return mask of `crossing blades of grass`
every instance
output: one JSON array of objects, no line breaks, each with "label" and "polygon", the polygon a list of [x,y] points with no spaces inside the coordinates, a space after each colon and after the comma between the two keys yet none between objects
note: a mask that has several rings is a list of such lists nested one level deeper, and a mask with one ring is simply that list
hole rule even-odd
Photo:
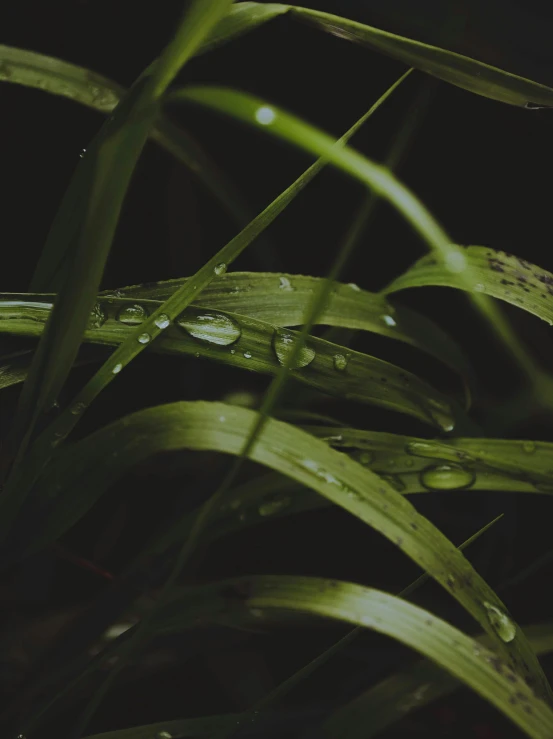
[{"label": "crossing blades of grass", "polygon": [[[531,680],[541,695],[548,695],[549,688],[536,658],[523,635],[495,594],[456,548],[402,496],[383,480],[345,455],[331,449],[323,442],[290,425],[268,419],[249,455],[250,459],[280,472],[309,487],[378,530],[417,563],[453,595],[493,638],[496,649],[519,673]],[[219,403],[183,402],[141,411],[118,421],[60,452],[51,462],[36,485],[37,498],[48,503],[41,517],[41,529],[45,532],[64,530],[80,517],[125,470],[148,455],[173,449],[215,450],[229,454],[240,455],[257,415],[249,410]]]}]

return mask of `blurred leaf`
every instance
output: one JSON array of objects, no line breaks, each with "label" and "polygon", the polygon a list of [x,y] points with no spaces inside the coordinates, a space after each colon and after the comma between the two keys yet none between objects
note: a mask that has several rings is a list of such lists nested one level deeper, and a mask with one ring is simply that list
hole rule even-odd
[{"label": "blurred leaf", "polygon": [[[548,695],[548,687],[538,662],[522,633],[508,615],[504,605],[453,544],[392,487],[368,470],[320,441],[293,426],[269,418],[249,455],[250,459],[280,472],[311,488],[379,531],[417,563],[457,599],[494,639],[495,649],[521,674],[533,682],[540,694]],[[41,514],[42,537],[56,536],[80,518],[109,486],[134,464],[155,453],[180,449],[209,450],[240,455],[251,428],[257,423],[257,415],[249,410],[219,403],[183,402],[140,411],[113,423],[56,455],[36,484],[37,499],[47,502]],[[498,628],[492,614],[500,613],[509,629]]]},{"label": "blurred leaf", "polygon": [[[265,616],[271,616],[271,611],[305,614],[334,619],[371,629],[391,637],[421,653],[476,692],[510,719],[529,736],[541,739],[553,733],[553,713],[495,652],[427,611],[393,595],[352,583],[316,578],[280,576],[257,576],[238,578],[207,586],[185,590],[159,613],[153,625],[154,629],[161,632],[190,628],[195,617],[197,623],[235,623],[244,617],[247,623],[263,623]],[[347,725],[337,720],[334,725],[337,731],[322,736],[349,737]]]}]

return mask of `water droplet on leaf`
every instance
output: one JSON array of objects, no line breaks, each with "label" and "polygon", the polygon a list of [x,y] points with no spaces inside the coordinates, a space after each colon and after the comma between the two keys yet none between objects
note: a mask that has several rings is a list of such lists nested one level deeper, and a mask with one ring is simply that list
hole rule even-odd
[{"label": "water droplet on leaf", "polygon": [[149,343],[151,339],[151,336],[147,333],[146,332],[141,334],[138,337],[138,342],[145,345]]},{"label": "water droplet on leaf", "polygon": [[162,330],[166,328],[170,325],[170,321],[169,317],[165,314],[160,314],[154,321],[156,327]]},{"label": "water droplet on leaf", "polygon": [[247,351],[243,353],[244,358],[248,359],[252,357],[252,356],[251,352]]},{"label": "water droplet on leaf", "polygon": [[227,346],[236,342],[241,337],[241,330],[237,323],[229,317],[219,313],[211,312],[209,313],[203,313],[195,316],[184,314],[177,318],[177,324],[193,337],[211,344],[215,344],[221,346]]},{"label": "water droplet on leaf", "polygon": [[536,450],[536,444],[532,441],[524,441],[522,445],[522,447],[523,451],[530,454],[535,452]]},{"label": "water droplet on leaf", "polygon": [[74,415],[79,415],[84,412],[86,408],[86,404],[82,402],[77,402],[71,409],[71,413]]},{"label": "water droplet on leaf", "polygon": [[389,315],[385,315],[381,317],[383,321],[387,326],[393,327],[397,325],[397,323],[393,317]]},{"label": "water droplet on leaf", "polygon": [[[273,348],[280,364],[284,366],[294,350],[297,339],[292,333],[280,329],[276,329],[273,339]],[[305,367],[311,363],[315,357],[315,351],[304,344],[300,349],[291,368],[296,369]]]},{"label": "water droplet on leaf", "polygon": [[455,464],[444,464],[429,467],[422,471],[420,477],[421,484],[426,488],[430,490],[455,490],[468,488],[475,482],[475,475],[474,471]]},{"label": "water droplet on leaf", "polygon": [[126,325],[138,325],[148,318],[148,312],[141,304],[133,304],[132,305],[128,305],[121,308],[117,315],[117,320]]},{"label": "water droplet on leaf", "polygon": [[294,291],[294,289],[290,281],[287,277],[281,276],[279,278],[279,288],[285,291],[289,292]]},{"label": "water droplet on leaf", "polygon": [[290,498],[286,497],[282,497],[280,498],[275,498],[271,500],[263,502],[258,509],[259,514],[264,517],[273,515],[281,511],[290,505]]},{"label": "water droplet on leaf", "polygon": [[341,354],[334,354],[333,361],[335,369],[339,371],[344,371],[347,367],[348,363],[348,359],[345,355]]},{"label": "water droplet on leaf", "polygon": [[219,264],[215,266],[213,272],[214,270],[215,275],[220,276],[224,274],[225,273],[227,269],[227,265],[224,263],[219,263]]},{"label": "water droplet on leaf", "polygon": [[113,374],[117,374],[122,370],[123,366],[121,363],[118,363],[113,367],[112,372]]},{"label": "water droplet on leaf", "polygon": [[96,303],[92,309],[89,317],[88,326],[89,329],[98,329],[105,323],[106,319],[106,315],[100,303]]},{"label": "water droplet on leaf", "polygon": [[483,604],[492,627],[501,639],[503,641],[507,643],[513,641],[516,635],[516,626],[509,616],[499,608],[485,601]]},{"label": "water droplet on leaf", "polygon": [[256,110],[255,115],[255,120],[262,125],[269,125],[273,123],[276,117],[276,113],[271,107],[267,106],[261,106]]}]

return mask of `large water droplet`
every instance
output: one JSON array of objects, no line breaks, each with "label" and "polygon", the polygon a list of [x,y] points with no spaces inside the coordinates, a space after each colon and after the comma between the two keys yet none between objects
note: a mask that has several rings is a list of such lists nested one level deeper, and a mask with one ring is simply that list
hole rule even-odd
[{"label": "large water droplet", "polygon": [[421,484],[426,488],[430,490],[451,490],[464,489],[469,487],[475,482],[475,475],[474,471],[456,464],[444,464],[429,467],[422,471],[420,477]]},{"label": "large water droplet", "polygon": [[[273,339],[273,348],[280,364],[283,365],[287,362],[294,349],[297,339],[292,333],[280,329],[276,329]],[[311,363],[315,357],[315,351],[304,344],[296,355],[292,369],[296,369],[305,367]]]},{"label": "large water droplet", "polygon": [[224,263],[220,263],[215,266],[213,272],[214,270],[215,275],[220,276],[224,274],[225,273],[227,269],[227,265]]},{"label": "large water droplet", "polygon": [[126,325],[138,325],[148,318],[148,312],[141,304],[133,304],[131,305],[127,305],[121,308],[117,315],[117,319],[122,323]]},{"label": "large water droplet", "polygon": [[90,314],[88,322],[88,329],[98,329],[105,323],[106,319],[106,315],[100,303],[96,303],[93,307]]},{"label": "large water droplet", "polygon": [[138,342],[145,345],[149,343],[151,339],[151,338],[150,334],[146,333],[146,332],[141,334],[138,337]]},{"label": "large water droplet", "polygon": [[162,330],[166,328],[170,325],[170,321],[169,317],[165,314],[160,314],[154,321],[156,327]]},{"label": "large water droplet", "polygon": [[281,290],[289,292],[294,291],[294,288],[288,278],[280,275],[279,280],[279,287]]},{"label": "large water droplet", "polygon": [[341,354],[334,354],[333,361],[335,369],[339,371],[344,371],[347,367],[348,363],[348,359],[345,355]]},{"label": "large water droplet", "polygon": [[257,122],[263,125],[269,125],[273,123],[276,117],[276,113],[271,107],[267,106],[261,106],[256,110],[255,114],[255,118]]},{"label": "large water droplet", "polygon": [[258,509],[259,514],[264,517],[273,515],[281,511],[290,505],[290,498],[286,497],[281,497],[279,498],[275,498],[271,500],[266,501],[261,504]]},{"label": "large water droplet", "polygon": [[492,627],[501,639],[507,643],[513,641],[516,635],[516,626],[509,616],[499,608],[493,605],[488,602],[484,602],[483,604]]},{"label": "large water droplet", "polygon": [[237,323],[229,317],[219,313],[210,312],[200,314],[195,316],[191,315],[183,314],[176,320],[177,324],[193,337],[211,344],[226,346],[233,344],[241,337],[241,330]]}]

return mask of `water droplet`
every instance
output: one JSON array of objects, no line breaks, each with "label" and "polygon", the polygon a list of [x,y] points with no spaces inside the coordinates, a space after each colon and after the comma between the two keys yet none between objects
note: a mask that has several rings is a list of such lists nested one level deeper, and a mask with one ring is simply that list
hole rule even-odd
[{"label": "water droplet", "polygon": [[[295,336],[291,333],[280,329],[276,329],[273,339],[273,348],[280,364],[284,365],[287,361],[294,350],[295,344],[297,340]],[[292,369],[296,369],[305,367],[311,363],[315,357],[315,351],[304,344],[296,355]]]},{"label": "water droplet", "polygon": [[88,324],[88,329],[98,329],[105,323],[106,319],[106,315],[100,303],[96,303],[92,309],[89,317]]},{"label": "water droplet", "polygon": [[71,409],[71,413],[74,415],[79,415],[84,412],[86,408],[86,404],[82,402],[77,402]]},{"label": "water droplet", "polygon": [[353,290],[357,292],[360,292],[361,290],[357,284],[353,283],[348,283],[348,287]]},{"label": "water droplet", "polygon": [[289,292],[294,291],[294,288],[288,278],[280,275],[279,280],[279,287],[281,290]]},{"label": "water droplet", "polygon": [[256,110],[255,115],[255,120],[262,125],[269,125],[273,123],[276,117],[276,113],[271,107],[267,106],[261,106]]},{"label": "water droplet", "polygon": [[427,458],[449,460],[447,461],[458,462],[461,456],[466,460],[468,455],[462,452],[460,453],[456,450],[443,445],[432,442],[420,441],[413,441],[406,444],[406,452],[415,456]]},{"label": "water droplet", "polygon": [[358,459],[359,462],[364,465],[368,465],[372,460],[373,456],[370,452],[366,451],[364,451],[359,454]]},{"label": "water droplet", "polygon": [[333,361],[335,369],[339,371],[344,371],[347,367],[348,363],[348,359],[345,355],[341,354],[334,354]]},{"label": "water droplet", "polygon": [[464,271],[467,267],[467,263],[465,255],[461,251],[455,250],[450,250],[445,257],[445,266],[447,270],[453,273],[460,273]]},{"label": "water droplet", "polygon": [[427,401],[429,408],[430,414],[436,423],[441,427],[443,431],[448,432],[452,431],[454,428],[454,420],[451,414],[451,409],[446,403],[430,397]]},{"label": "water droplet", "polygon": [[165,731],[161,731],[156,734],[156,738],[154,739],[172,739],[172,735],[169,732]]},{"label": "water droplet", "polygon": [[397,323],[393,317],[389,315],[383,315],[382,318],[383,322],[388,326],[393,327],[397,325]]},{"label": "water droplet", "polygon": [[234,349],[231,349],[230,352],[231,355],[235,355],[235,353],[236,353]]},{"label": "water droplet", "polygon": [[484,284],[480,283],[476,283],[473,287],[473,290],[476,292],[483,292],[485,291],[485,287]]},{"label": "water droplet", "polygon": [[339,487],[344,488],[343,484],[333,475],[322,468],[321,468],[319,464],[313,460],[305,459],[301,461],[302,466],[311,471],[315,473],[315,475],[326,482],[330,484],[338,485]]},{"label": "water droplet", "polygon": [[214,270],[215,275],[220,276],[224,274],[225,273],[227,269],[227,265],[224,263],[219,263],[219,264],[215,266],[213,272]]},{"label": "water droplet", "polygon": [[385,481],[394,489],[398,492],[404,491],[406,487],[404,483],[399,476],[395,475],[380,475],[381,479]]},{"label": "water droplet", "polygon": [[426,488],[430,490],[452,490],[465,489],[471,486],[475,480],[475,475],[474,471],[456,464],[444,464],[429,467],[422,471],[420,477],[421,484]]},{"label": "water droplet", "polygon": [[273,515],[281,511],[290,505],[290,498],[286,497],[281,497],[279,498],[275,498],[271,500],[266,501],[261,504],[258,509],[259,515],[264,517]]},{"label": "water droplet", "polygon": [[248,359],[252,357],[252,356],[251,352],[247,351],[243,353],[244,358]]},{"label": "water droplet", "polygon": [[226,417],[222,415],[220,416],[219,417],[219,422],[224,423],[226,421]]},{"label": "water droplet", "polygon": [[52,447],[56,447],[62,442],[66,435],[62,432],[56,432],[53,436],[51,441],[51,445]]},{"label": "water droplet", "polygon": [[120,363],[118,363],[113,367],[112,372],[113,374],[117,374],[122,371],[123,365]]},{"label": "water droplet", "polygon": [[193,337],[211,344],[215,344],[221,346],[227,346],[236,342],[241,337],[241,330],[237,323],[229,317],[219,313],[211,312],[209,313],[203,313],[195,316],[184,314],[177,318],[177,324]]},{"label": "water droplet", "polygon": [[142,344],[147,344],[151,341],[151,336],[147,333],[146,332],[141,334],[138,337],[138,342]]},{"label": "water droplet", "polygon": [[532,441],[524,441],[522,445],[522,447],[523,451],[530,454],[535,452],[536,450],[536,444]]},{"label": "water droplet", "polygon": [[86,148],[83,148],[78,156],[82,159],[86,153]]},{"label": "water droplet", "polygon": [[148,312],[141,304],[133,304],[131,305],[127,305],[121,308],[117,315],[117,320],[126,325],[138,325],[148,318]]},{"label": "water droplet", "polygon": [[509,616],[499,608],[493,605],[488,602],[484,602],[483,605],[486,610],[488,618],[492,627],[501,639],[503,641],[507,643],[513,641],[516,635],[516,626]]},{"label": "water droplet", "polygon": [[166,328],[170,325],[170,321],[169,317],[165,314],[160,314],[154,321],[156,327],[162,330]]}]

